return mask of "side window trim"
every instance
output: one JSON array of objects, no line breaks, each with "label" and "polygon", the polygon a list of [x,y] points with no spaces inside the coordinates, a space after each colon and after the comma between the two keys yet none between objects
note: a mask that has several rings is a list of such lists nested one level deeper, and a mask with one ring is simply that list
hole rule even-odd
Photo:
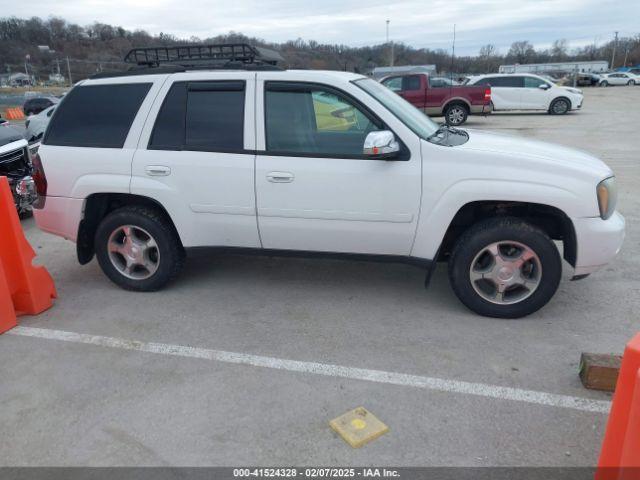
[{"label": "side window trim", "polygon": [[[264,132],[265,150],[256,150],[256,154],[270,156],[284,156],[306,158],[316,158],[383,161],[379,159],[373,159],[365,155],[312,153],[277,151],[267,150],[267,91],[289,91],[310,92],[314,89],[320,89],[336,95],[346,100],[351,103],[363,113],[374,125],[380,129],[386,129],[392,132],[400,145],[400,155],[394,160],[405,161],[411,160],[411,152],[399,136],[381,119],[374,113],[362,102],[350,94],[331,85],[314,82],[298,81],[266,80],[263,85],[263,112]],[[287,90],[288,86],[298,90]]]},{"label": "side window trim", "polygon": [[[245,93],[242,104],[242,135],[244,139],[244,126],[246,106],[247,101],[253,101],[246,96],[247,88],[247,81],[244,79],[226,79],[222,80],[179,80],[172,83],[167,91],[154,120],[154,124],[149,136],[146,149],[149,150],[172,151],[190,151],[220,153],[243,154],[255,154],[255,150],[248,150],[244,148],[236,149],[210,148],[212,147],[188,145],[186,141],[187,105],[189,92],[224,91],[242,91]],[[182,140],[181,145],[175,146],[165,146],[152,144],[160,115],[174,87],[183,85],[186,91],[185,102],[182,110],[183,114],[182,123]]]}]

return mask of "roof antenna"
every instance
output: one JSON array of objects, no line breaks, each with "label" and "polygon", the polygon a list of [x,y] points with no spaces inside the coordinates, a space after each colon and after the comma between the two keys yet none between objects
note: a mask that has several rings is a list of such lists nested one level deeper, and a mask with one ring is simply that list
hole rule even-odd
[{"label": "roof antenna", "polygon": [[[449,93],[450,99],[453,95],[453,73],[454,63],[455,51],[456,29],[456,25],[454,22],[453,29],[452,54],[451,58],[450,71],[449,73],[450,77],[450,87],[449,85],[450,91]],[[448,124],[448,120],[445,116],[445,124],[449,125]]]},{"label": "roof antenna", "polygon": [[453,27],[453,35],[452,48],[452,52],[450,70],[450,94],[452,94],[453,80],[453,73],[454,63],[455,53],[456,31],[456,24],[454,24]]}]

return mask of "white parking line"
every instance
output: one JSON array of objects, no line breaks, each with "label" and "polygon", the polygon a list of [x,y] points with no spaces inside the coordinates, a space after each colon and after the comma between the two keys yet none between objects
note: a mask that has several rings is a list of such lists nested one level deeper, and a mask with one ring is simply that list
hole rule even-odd
[{"label": "white parking line", "polygon": [[203,359],[235,364],[241,364],[275,369],[373,382],[500,399],[598,413],[609,413],[611,402],[604,401],[494,385],[453,380],[344,366],[292,360],[177,345],[129,340],[111,337],[47,329],[17,326],[6,334],[84,344],[119,349],[182,357]]}]

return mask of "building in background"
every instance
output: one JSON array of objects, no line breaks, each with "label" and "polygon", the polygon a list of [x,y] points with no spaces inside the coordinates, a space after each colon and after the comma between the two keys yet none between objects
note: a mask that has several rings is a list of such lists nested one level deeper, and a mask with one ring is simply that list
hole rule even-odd
[{"label": "building in background", "polygon": [[499,69],[499,73],[529,73],[536,74],[559,73],[570,73],[574,72],[583,73],[601,73],[609,70],[609,63],[606,61],[583,61],[581,62],[563,62],[551,63],[529,64],[500,65]]},{"label": "building in background", "polygon": [[394,74],[419,73],[434,74],[436,73],[436,65],[409,65],[407,66],[377,67],[373,68],[370,74],[374,79],[378,80],[384,77]]},{"label": "building in background", "polygon": [[34,77],[21,72],[16,73],[0,74],[0,86],[8,86],[13,87],[35,85]]},{"label": "building in background", "polygon": [[49,74],[47,83],[51,85],[63,85],[67,82],[65,78],[62,74],[58,73],[51,73],[53,74]]}]

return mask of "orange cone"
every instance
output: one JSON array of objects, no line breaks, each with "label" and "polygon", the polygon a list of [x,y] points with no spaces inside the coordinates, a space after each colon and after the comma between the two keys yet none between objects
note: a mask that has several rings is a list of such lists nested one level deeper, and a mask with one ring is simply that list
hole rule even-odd
[{"label": "orange cone", "polygon": [[[44,267],[31,265],[35,255],[24,234],[14,204],[12,195],[6,177],[0,177],[0,243],[0,274],[3,278],[0,282],[0,331],[4,331],[15,326],[15,314],[12,322],[11,311],[7,305],[11,305],[16,315],[27,314],[37,314],[51,307],[57,295],[52,278]],[[10,302],[3,301],[8,297]]]},{"label": "orange cone", "polygon": [[620,480],[637,480],[640,476],[640,368],[636,374],[635,383],[635,387],[631,404],[631,411],[623,445],[620,464],[623,468],[620,476]]},{"label": "orange cone", "polygon": [[627,345],[624,353],[611,409],[596,473],[596,480],[627,480],[640,478],[640,334],[637,334]]},{"label": "orange cone", "polygon": [[0,334],[16,326],[17,325],[16,316],[6,279],[5,279],[3,266],[0,260]]}]

